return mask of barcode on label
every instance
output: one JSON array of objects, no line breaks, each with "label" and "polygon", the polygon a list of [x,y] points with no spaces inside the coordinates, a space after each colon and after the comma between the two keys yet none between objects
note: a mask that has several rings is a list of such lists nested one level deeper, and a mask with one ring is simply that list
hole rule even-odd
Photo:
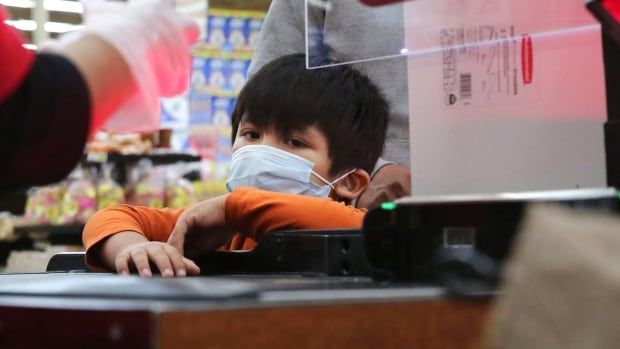
[{"label": "barcode on label", "polygon": [[471,73],[466,73],[464,74],[460,74],[459,82],[459,86],[460,98],[463,99],[471,99],[472,97],[472,84]]}]

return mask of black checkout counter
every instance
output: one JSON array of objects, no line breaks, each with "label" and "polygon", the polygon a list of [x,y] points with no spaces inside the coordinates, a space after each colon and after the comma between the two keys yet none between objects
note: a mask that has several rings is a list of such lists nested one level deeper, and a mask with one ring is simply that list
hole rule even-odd
[{"label": "black checkout counter", "polygon": [[366,277],[322,277],[251,275],[192,277],[181,279],[143,278],[108,274],[49,273],[39,274],[0,275],[0,348],[9,348],[290,348],[403,348],[407,347],[442,348],[476,348],[480,346],[480,336],[488,306],[487,299],[458,299],[447,297],[442,288],[428,285],[377,283]]},{"label": "black checkout counter", "polygon": [[82,252],[56,255],[49,263],[47,274],[0,274],[0,348],[273,348],[401,348],[410,347],[455,348],[478,348],[490,296],[454,297],[436,283],[423,281],[372,280],[372,269],[365,255],[362,236],[359,231],[275,232],[266,236],[252,252],[214,252],[197,260],[206,276],[169,279],[159,277],[147,278],[88,272]]},{"label": "black checkout counter", "polygon": [[617,210],[617,192],[612,188],[514,194],[497,196],[444,197],[432,200],[414,198],[395,204],[387,204],[367,214],[362,231],[343,230],[274,232],[265,236],[252,252],[213,252],[196,260],[206,275],[176,279],[146,278],[89,272],[85,266],[83,254],[65,254],[54,257],[48,266],[48,273],[0,275],[0,348],[290,348],[479,348],[483,342],[483,330],[492,299],[496,294],[501,269],[528,205],[534,201],[559,204],[576,209],[593,209],[614,214]]}]

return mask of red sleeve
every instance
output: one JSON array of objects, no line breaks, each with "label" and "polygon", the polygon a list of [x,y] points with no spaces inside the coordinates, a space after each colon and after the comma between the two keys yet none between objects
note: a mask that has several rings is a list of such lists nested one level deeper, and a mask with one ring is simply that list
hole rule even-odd
[{"label": "red sleeve", "polygon": [[603,0],[602,3],[603,7],[618,21],[620,22],[620,0]]},{"label": "red sleeve", "polygon": [[34,60],[34,53],[22,47],[23,39],[17,31],[3,22],[10,17],[5,8],[0,5],[0,78],[0,101],[4,100],[17,89],[29,70]]},{"label": "red sleeve", "polygon": [[245,235],[257,241],[266,233],[279,230],[292,229],[319,229],[342,228],[361,228],[366,209],[358,209],[330,199],[321,199],[312,197],[264,191],[252,188],[240,188],[229,194],[225,206],[226,222],[236,231]]}]

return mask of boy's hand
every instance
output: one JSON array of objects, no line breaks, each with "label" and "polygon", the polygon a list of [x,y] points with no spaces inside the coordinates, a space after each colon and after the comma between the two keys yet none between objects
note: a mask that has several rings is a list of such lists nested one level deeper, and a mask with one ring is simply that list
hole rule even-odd
[{"label": "boy's hand", "polygon": [[182,254],[174,247],[166,243],[154,241],[149,241],[133,244],[120,251],[116,257],[114,263],[117,273],[126,275],[129,274],[129,266],[131,262],[134,265],[140,276],[147,277],[152,276],[150,264],[154,264],[160,272],[163,277],[171,277],[175,276],[183,277],[187,275],[198,275],[201,269],[191,260],[182,256]]},{"label": "boy's hand", "polygon": [[357,203],[357,207],[372,209],[387,201],[392,201],[398,198],[411,194],[411,174],[409,168],[405,166],[396,164],[391,164],[383,167],[372,178],[369,186],[360,196]]},{"label": "boy's hand", "polygon": [[228,194],[204,201],[193,206],[181,214],[177,220],[176,224],[167,242],[186,256],[196,256],[206,252],[212,251],[218,248],[230,240],[235,233],[228,227],[225,216],[225,205]]}]

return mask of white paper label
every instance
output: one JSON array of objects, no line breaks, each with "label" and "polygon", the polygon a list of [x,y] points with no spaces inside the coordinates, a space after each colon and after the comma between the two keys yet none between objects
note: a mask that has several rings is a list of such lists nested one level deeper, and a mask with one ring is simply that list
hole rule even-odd
[{"label": "white paper label", "polygon": [[443,52],[442,58],[443,68],[443,86],[445,94],[445,105],[452,108],[460,106],[500,104],[529,102],[538,99],[538,84],[534,81],[533,68],[535,57],[533,41],[529,35],[516,33],[515,26],[480,25],[476,26],[444,29],[439,32],[441,45]]}]

